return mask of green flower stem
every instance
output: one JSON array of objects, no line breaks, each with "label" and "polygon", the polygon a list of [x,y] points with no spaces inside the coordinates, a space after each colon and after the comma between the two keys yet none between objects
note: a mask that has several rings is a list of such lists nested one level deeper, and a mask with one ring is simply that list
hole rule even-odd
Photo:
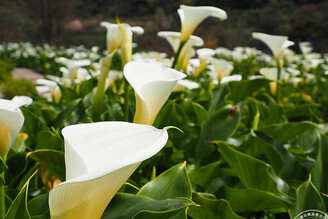
[{"label": "green flower stem", "polygon": [[174,57],[174,60],[172,64],[172,68],[175,68],[180,54],[184,46],[188,40],[181,42],[180,43],[179,47]]},{"label": "green flower stem", "polygon": [[281,85],[280,81],[281,73],[281,69],[280,64],[278,59],[276,59],[277,71],[277,81],[276,79],[277,83],[276,98],[277,105],[278,104],[280,103],[281,95]]},{"label": "green flower stem", "polygon": [[98,118],[100,114],[101,110],[102,102],[103,104],[103,99],[105,91],[106,79],[107,79],[111,64],[112,60],[112,58],[114,54],[109,55],[109,56],[102,59],[101,60],[101,73],[98,82],[97,89],[93,105],[92,112],[94,118]]},{"label": "green flower stem", "polygon": [[[5,187],[6,186],[2,185],[0,187],[0,218],[4,218],[6,213],[5,202]],[[5,176],[5,172],[4,172],[0,174],[3,179]]]}]

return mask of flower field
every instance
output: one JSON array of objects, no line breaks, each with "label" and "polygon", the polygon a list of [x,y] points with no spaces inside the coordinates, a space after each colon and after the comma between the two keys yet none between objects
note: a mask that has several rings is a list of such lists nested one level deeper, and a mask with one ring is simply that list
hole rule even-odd
[{"label": "flower field", "polygon": [[[292,42],[288,37],[255,32],[249,38],[262,43],[270,53],[249,47],[238,47],[231,49],[220,47],[213,49],[203,47],[204,43],[201,37],[192,35],[197,26],[206,18],[211,17],[218,21],[230,18],[223,9],[212,7],[196,7],[181,5],[178,14],[181,20],[181,32],[162,31],[157,34],[171,45],[174,56],[155,51],[140,51],[132,39],[141,36],[146,30],[141,27],[133,27],[117,19],[117,24],[102,21],[101,26],[107,29],[107,48],[104,52],[95,45],[90,50],[84,47],[58,48],[49,45],[35,46],[29,43],[4,43],[0,45],[0,103],[0,218],[12,219],[77,218],[101,218],[105,219],[126,218],[192,218],[196,219],[273,218],[300,218],[305,211],[314,210],[324,216],[328,206],[328,78],[328,54],[315,53],[310,42]],[[43,74],[34,82],[13,79],[10,73],[14,66],[28,68]]]}]

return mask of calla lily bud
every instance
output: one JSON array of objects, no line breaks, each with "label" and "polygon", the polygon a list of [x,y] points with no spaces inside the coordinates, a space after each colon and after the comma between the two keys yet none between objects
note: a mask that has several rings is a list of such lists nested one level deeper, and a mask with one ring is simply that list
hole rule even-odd
[{"label": "calla lily bud", "polygon": [[58,185],[51,190],[49,198],[50,213],[52,219],[68,219],[77,218],[81,219],[100,218],[110,201],[123,184],[132,174],[137,168],[141,162],[151,157],[160,151],[165,145],[168,139],[168,135],[166,129],[157,129],[151,126],[124,122],[97,122],[99,123],[81,124],[65,127],[62,131],[65,141],[66,181]]},{"label": "calla lily bud", "polygon": [[3,99],[0,99],[0,155],[5,159],[10,148],[14,142],[23,125],[24,121],[24,117],[19,107],[23,105],[25,105],[21,103]]},{"label": "calla lily bud", "polygon": [[129,62],[124,68],[124,75],[127,80],[134,89],[136,98],[136,110],[134,120],[135,123],[145,124],[152,125],[157,115],[161,108],[167,100],[176,84],[178,80],[183,79],[186,75],[174,69],[161,67],[160,65],[140,62]]},{"label": "calla lily bud", "polygon": [[196,28],[202,21],[208,17],[214,17],[223,20],[227,18],[227,15],[225,11],[221,9],[215,7],[205,6],[191,6],[181,5],[179,10],[178,8],[178,13],[180,17],[181,23],[181,42],[184,42],[188,40],[189,36],[193,33]]}]

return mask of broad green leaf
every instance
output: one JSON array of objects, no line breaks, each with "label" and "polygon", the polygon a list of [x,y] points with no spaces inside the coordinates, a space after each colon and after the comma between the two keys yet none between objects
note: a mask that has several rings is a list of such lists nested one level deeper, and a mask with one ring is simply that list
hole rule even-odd
[{"label": "broad green leaf", "polygon": [[59,129],[69,125],[75,124],[80,121],[83,117],[85,113],[85,112],[82,100],[81,99],[77,99],[71,102],[70,102],[69,106],[58,115],[56,119],[53,123],[52,125],[56,128],[60,128]]},{"label": "broad green leaf", "polygon": [[203,196],[199,193],[193,193],[192,195],[192,199],[195,203],[201,205],[199,206],[193,206],[189,207],[188,211],[188,215],[195,219],[229,219],[240,219],[243,218],[234,213],[230,205],[227,201],[223,199],[217,200],[209,199]]},{"label": "broad green leaf", "polygon": [[319,148],[315,163],[311,171],[312,181],[316,188],[321,192],[325,194],[328,194],[328,174],[327,176],[328,170],[328,161],[327,157],[328,153],[328,140],[326,136],[321,135],[320,138]]},{"label": "broad green leaf", "polygon": [[41,109],[41,113],[43,117],[47,124],[51,124],[56,118],[58,116],[59,112],[54,109],[50,107],[42,107]]},{"label": "broad green leaf", "polygon": [[236,104],[241,101],[246,99],[246,97],[250,96],[254,93],[258,91],[263,87],[268,85],[269,83],[269,81],[265,79],[256,79],[254,80],[250,80],[234,81],[230,82],[228,86],[230,92],[228,96],[227,95],[227,100],[231,100],[232,101]]},{"label": "broad green leaf", "polygon": [[271,145],[255,134],[255,132],[251,132],[248,136],[247,138],[242,144],[239,149],[242,152],[254,157],[258,157],[262,155],[265,155],[268,161],[274,170],[278,175],[280,175],[284,167],[284,162],[281,156],[277,150]]},{"label": "broad green leaf", "polygon": [[165,104],[163,108],[161,109],[156,118],[154,124],[155,127],[159,127],[174,126],[178,127],[185,132],[189,131],[190,126],[194,126],[193,125],[188,119],[182,107],[175,102],[174,101],[170,101],[166,104]]},{"label": "broad green leaf", "polygon": [[31,216],[31,217],[36,216],[40,216],[48,212],[49,211],[48,198],[49,195],[47,194],[43,194],[45,195],[41,195],[34,198],[27,203],[27,207],[29,212]]},{"label": "broad green leaf", "polygon": [[315,187],[311,181],[311,179],[309,179],[300,186],[297,190],[297,197],[294,205],[290,208],[289,213],[291,218],[295,217],[300,213],[306,210],[317,210],[321,211],[326,212],[326,208],[323,200],[319,192],[316,187]]},{"label": "broad green leaf", "polygon": [[233,210],[237,212],[249,212],[268,211],[272,210],[282,212],[287,212],[289,207],[292,205],[291,201],[287,199],[272,193],[259,190],[255,189],[242,189],[244,190],[230,188],[226,187],[222,195],[222,198],[226,199],[230,204]]},{"label": "broad green leaf", "polygon": [[265,127],[259,130],[279,143],[283,143],[287,141],[288,140],[294,139],[295,137],[299,136],[306,131],[311,130],[317,129],[317,125],[315,123],[307,122],[298,122],[300,123],[294,122],[289,122],[291,123],[280,124],[276,124]]},{"label": "broad green leaf", "polygon": [[207,189],[206,188],[218,174],[221,161],[218,161],[198,168],[193,170],[189,174],[190,181],[194,184],[201,186],[203,189]]},{"label": "broad green leaf", "polygon": [[189,100],[184,100],[181,105],[182,108],[184,109],[185,113],[191,121],[195,124],[199,125],[205,120],[208,118],[208,113],[203,106],[195,102],[193,102]]},{"label": "broad green leaf", "polygon": [[143,196],[124,193],[117,193],[102,216],[102,219],[107,219],[128,218],[132,218],[138,214],[138,213],[147,211],[155,213],[156,212],[160,212],[164,213],[165,212],[177,210],[185,208],[189,206],[196,205],[192,201],[186,198],[181,198],[161,200],[156,200]]},{"label": "broad green leaf", "polygon": [[237,175],[240,180],[245,186],[247,188],[256,189],[264,191],[273,193],[277,193],[281,192],[289,196],[294,197],[294,193],[292,189],[281,179],[274,174],[272,167],[268,164],[260,160],[238,151],[229,146],[223,142],[219,142],[219,150],[224,158],[227,162]]},{"label": "broad green leaf", "polygon": [[31,218],[27,207],[27,200],[29,183],[30,181],[36,173],[37,171],[29,178],[29,179],[23,187],[15,199],[12,203],[7,212],[5,216],[5,219],[12,219],[16,218],[23,219],[29,219]]},{"label": "broad green leaf", "polygon": [[28,153],[26,157],[30,157],[52,173],[60,180],[65,181],[66,174],[65,171],[65,164],[64,153],[60,151],[58,151],[47,149],[39,149],[41,150],[36,150]]},{"label": "broad green leaf", "polygon": [[80,88],[80,92],[82,96],[85,96],[93,90],[93,88],[97,86],[97,80],[95,78],[91,78],[91,79],[85,81],[81,83]]},{"label": "broad green leaf", "polygon": [[226,96],[229,92],[227,84],[220,84],[218,87],[213,90],[212,91],[212,99],[210,100],[208,112],[211,113],[212,113],[224,106],[225,101],[226,97]]},{"label": "broad green leaf", "polygon": [[160,175],[153,180],[149,182],[142,187],[137,194],[141,195],[157,200],[173,199],[179,197],[184,197],[191,198],[191,187],[189,179],[187,175],[185,167],[185,163],[179,164],[171,168]]},{"label": "broad green leaf", "polygon": [[60,85],[61,84],[58,84],[62,93],[61,98],[61,100],[60,101],[65,104],[69,104],[71,102],[76,100],[79,96],[74,90],[68,87]]},{"label": "broad green leaf", "polygon": [[62,138],[61,138],[53,132],[49,130],[41,130],[37,135],[37,142],[36,149],[50,149],[59,150],[63,148],[63,143],[64,145]]},{"label": "broad green leaf", "polygon": [[40,117],[33,112],[27,108],[26,109],[25,107],[21,109],[23,113],[25,120],[24,124],[25,124],[27,132],[29,138],[27,139],[29,140],[31,144],[35,144],[36,140],[36,136],[39,131],[48,129],[44,121],[42,121]]},{"label": "broad green leaf", "polygon": [[196,154],[197,160],[204,159],[209,153],[213,152],[213,147],[208,143],[216,140],[221,140],[226,141],[236,130],[240,121],[240,110],[237,106],[228,105],[218,110],[206,120],[203,124],[201,128],[200,138],[198,143],[196,147]]},{"label": "broad green leaf", "polygon": [[303,152],[307,154],[311,153],[317,148],[320,141],[320,139],[319,141],[320,136],[317,130],[308,130],[304,132],[303,133],[303,134],[299,136],[299,137],[297,140],[298,145],[302,148]]},{"label": "broad green leaf", "polygon": [[305,120],[310,120],[312,113],[312,109],[315,109],[320,107],[320,104],[303,104],[301,105],[297,105],[294,107],[287,110],[286,111],[286,115],[287,117],[290,121],[293,120],[295,121],[297,119],[298,121]]},{"label": "broad green leaf", "polygon": [[152,218],[161,219],[187,219],[187,207],[183,207],[185,208],[170,211],[164,212],[159,212],[143,211],[137,214],[133,219],[154,219]]}]

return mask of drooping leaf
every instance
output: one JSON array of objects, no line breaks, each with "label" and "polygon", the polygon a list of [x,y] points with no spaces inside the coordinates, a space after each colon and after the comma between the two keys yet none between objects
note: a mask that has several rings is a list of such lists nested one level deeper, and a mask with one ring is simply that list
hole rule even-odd
[{"label": "drooping leaf", "polygon": [[190,182],[186,171],[184,162],[175,166],[166,171],[157,177],[153,180],[149,182],[142,187],[137,194],[141,195],[157,200],[173,199],[179,197],[184,197],[191,198],[191,187]]},{"label": "drooping leaf", "polygon": [[62,181],[65,181],[66,174],[65,171],[65,162],[64,153],[60,151],[53,150],[47,149],[39,149],[41,150],[36,150],[28,153],[27,156],[38,162],[41,165],[52,173],[58,178]]},{"label": "drooping leaf", "polygon": [[188,215],[195,219],[202,219],[206,218],[207,219],[240,219],[243,217],[238,216],[232,209],[230,205],[227,201],[223,199],[217,200],[209,199],[203,196],[199,193],[193,193],[193,194],[192,198],[194,202],[201,206],[193,206],[189,207],[188,211]]},{"label": "drooping leaf", "polygon": [[185,208],[194,205],[192,201],[186,198],[181,198],[161,200],[156,200],[140,195],[136,195],[124,193],[118,193],[113,199],[104,213],[102,219],[130,218],[134,218],[138,213],[142,212],[165,213],[163,212],[173,211]]}]

